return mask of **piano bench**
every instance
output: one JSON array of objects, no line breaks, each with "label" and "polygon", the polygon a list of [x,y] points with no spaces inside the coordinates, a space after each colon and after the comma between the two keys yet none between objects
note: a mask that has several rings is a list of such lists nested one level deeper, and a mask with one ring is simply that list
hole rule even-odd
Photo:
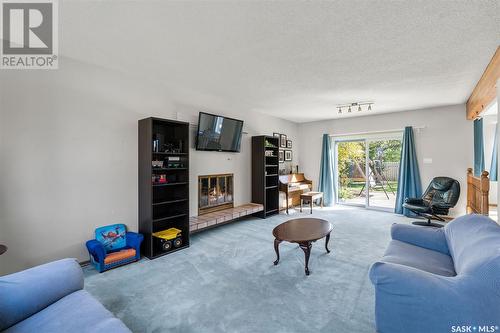
[{"label": "piano bench", "polygon": [[310,212],[312,215],[313,202],[317,200],[321,200],[321,208],[323,208],[323,192],[317,192],[309,191],[311,192],[307,192],[300,195],[300,212],[302,212],[302,209],[304,201],[308,202],[310,206]]}]

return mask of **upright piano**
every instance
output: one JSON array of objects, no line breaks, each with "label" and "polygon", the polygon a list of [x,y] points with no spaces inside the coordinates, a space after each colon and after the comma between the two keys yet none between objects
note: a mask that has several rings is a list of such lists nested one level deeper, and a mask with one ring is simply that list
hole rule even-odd
[{"label": "upright piano", "polygon": [[311,191],[312,189],[312,181],[305,178],[304,173],[295,173],[293,174],[283,175],[279,176],[279,191],[280,191],[285,193],[286,202],[285,206],[286,208],[286,212],[288,215],[288,209],[290,204],[294,206],[300,204],[300,194]]}]

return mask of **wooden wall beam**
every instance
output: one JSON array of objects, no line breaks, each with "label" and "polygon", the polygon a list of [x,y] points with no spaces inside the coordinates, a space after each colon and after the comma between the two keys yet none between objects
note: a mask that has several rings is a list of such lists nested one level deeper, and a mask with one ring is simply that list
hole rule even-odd
[{"label": "wooden wall beam", "polygon": [[480,116],[486,106],[487,107],[496,97],[496,83],[500,75],[500,49],[498,46],[495,54],[486,68],[482,76],[475,87],[466,104],[466,116],[468,120],[473,120]]}]

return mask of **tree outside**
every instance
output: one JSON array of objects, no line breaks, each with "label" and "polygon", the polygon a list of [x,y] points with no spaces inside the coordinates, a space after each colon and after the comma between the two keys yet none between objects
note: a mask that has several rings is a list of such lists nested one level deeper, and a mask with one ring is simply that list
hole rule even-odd
[{"label": "tree outside", "polygon": [[[366,141],[347,141],[337,143],[337,159],[339,190],[339,199],[343,201],[354,198],[367,195],[365,187],[366,182],[365,153]],[[397,191],[397,183],[401,150],[401,140],[379,140],[377,141],[370,141],[368,149],[370,168],[370,192],[379,192],[389,199],[391,195]]]}]

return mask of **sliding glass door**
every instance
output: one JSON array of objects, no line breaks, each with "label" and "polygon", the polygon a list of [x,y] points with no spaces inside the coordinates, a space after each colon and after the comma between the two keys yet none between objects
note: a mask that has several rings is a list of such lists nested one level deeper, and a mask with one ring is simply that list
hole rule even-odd
[{"label": "sliding glass door", "polygon": [[401,148],[401,132],[379,135],[371,135],[343,138],[334,138],[335,146],[335,170],[336,200],[338,204],[346,204],[388,210],[394,210],[395,201],[398,184],[398,177]]},{"label": "sliding glass door", "polygon": [[366,144],[365,140],[350,140],[346,141],[340,141],[336,142],[336,164],[337,175],[336,179],[337,187],[337,202],[340,203],[362,206],[366,206],[366,197],[367,193],[366,184]]}]

